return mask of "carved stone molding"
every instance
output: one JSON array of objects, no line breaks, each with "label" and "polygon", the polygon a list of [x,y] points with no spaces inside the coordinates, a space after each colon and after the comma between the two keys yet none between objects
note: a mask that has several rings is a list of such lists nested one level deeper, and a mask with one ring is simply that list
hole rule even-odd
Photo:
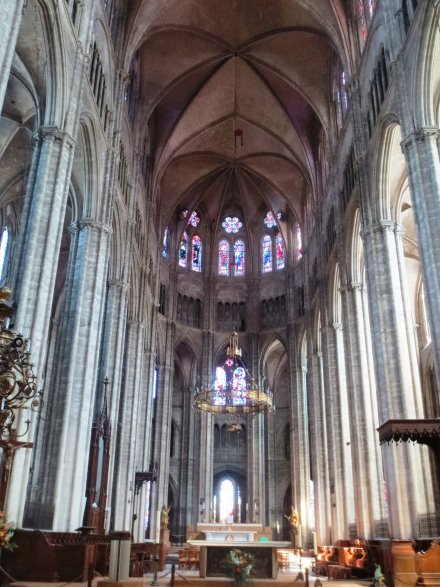
[{"label": "carved stone molding", "polygon": [[416,146],[417,143],[422,143],[428,141],[437,141],[440,137],[440,130],[436,127],[423,127],[409,134],[406,138],[401,141],[401,148],[403,153],[405,154],[405,152],[409,153],[412,147]]},{"label": "carved stone molding", "polygon": [[73,234],[78,231],[80,231],[86,228],[89,228],[98,232],[102,232],[108,235],[112,234],[112,228],[108,225],[104,223],[97,221],[93,219],[84,218],[73,223],[70,227],[71,233]]}]

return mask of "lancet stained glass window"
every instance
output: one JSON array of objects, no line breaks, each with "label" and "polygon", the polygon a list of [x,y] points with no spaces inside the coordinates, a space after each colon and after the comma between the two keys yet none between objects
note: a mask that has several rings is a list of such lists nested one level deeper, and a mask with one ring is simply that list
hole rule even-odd
[{"label": "lancet stained glass window", "polygon": [[284,269],[285,267],[285,252],[284,241],[282,236],[280,232],[279,232],[276,237],[276,262],[277,270]]},{"label": "lancet stained glass window", "polygon": [[296,259],[297,261],[301,260],[301,259],[303,255],[302,240],[302,236],[301,227],[298,225],[295,226],[296,254]]},{"label": "lancet stained glass window", "polygon": [[185,230],[182,235],[182,238],[180,243],[179,252],[179,266],[186,268],[187,267],[188,253],[188,236]]},{"label": "lancet stained glass window", "polygon": [[245,273],[245,243],[241,240],[237,240],[234,244],[234,276],[243,276]]},{"label": "lancet stained glass window", "polygon": [[192,239],[192,248],[191,269],[197,272],[201,272],[202,260],[202,243],[201,239],[198,235],[194,235]]},{"label": "lancet stained glass window", "polygon": [[219,244],[218,251],[218,274],[224,276],[229,276],[230,251],[230,246],[227,240],[221,240]]},{"label": "lancet stained glass window", "polygon": [[365,9],[364,0],[358,0],[358,6],[360,25],[361,34],[364,41],[366,40],[367,34],[367,27]]},{"label": "lancet stained glass window", "polygon": [[225,231],[226,232],[230,234],[231,233],[236,233],[241,229],[243,225],[241,221],[238,217],[226,217],[222,223],[222,226]]},{"label": "lancet stained glass window", "polygon": [[168,247],[169,231],[169,227],[168,224],[165,228],[164,233],[162,247],[162,255],[163,257],[167,257],[168,255]]},{"label": "lancet stained glass window", "polygon": [[262,268],[264,273],[272,271],[273,266],[272,263],[272,241],[271,236],[267,235],[263,237],[262,246]]},{"label": "lancet stained glass window", "polygon": [[263,221],[267,228],[272,228],[276,226],[277,224],[276,220],[272,212],[273,211],[268,211]]}]

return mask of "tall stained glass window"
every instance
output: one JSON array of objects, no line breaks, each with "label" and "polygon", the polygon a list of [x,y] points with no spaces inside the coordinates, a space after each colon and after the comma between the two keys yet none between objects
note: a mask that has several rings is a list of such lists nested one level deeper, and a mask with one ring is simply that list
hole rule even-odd
[{"label": "tall stained glass window", "polygon": [[277,224],[276,220],[272,211],[268,211],[263,221],[267,228],[272,228],[276,226]]},{"label": "tall stained glass window", "polygon": [[367,34],[367,24],[366,17],[364,0],[358,0],[359,23],[361,34],[364,41],[366,40]]},{"label": "tall stained glass window", "polygon": [[201,239],[198,235],[194,235],[192,239],[192,246],[191,269],[197,272],[201,272],[202,260],[202,243]]},{"label": "tall stained glass window", "polygon": [[230,247],[228,241],[222,239],[219,244],[218,251],[218,274],[224,276],[229,276],[230,252]]},{"label": "tall stained glass window", "polygon": [[299,224],[295,226],[295,230],[296,252],[296,260],[298,261],[302,259],[303,254],[302,235],[301,228]]},{"label": "tall stained glass window", "polygon": [[186,268],[187,267],[188,255],[188,236],[185,230],[182,235],[182,236],[179,249],[179,266]]},{"label": "tall stained glass window", "polygon": [[234,276],[243,276],[245,273],[245,243],[241,240],[237,240],[234,244]]},{"label": "tall stained glass window", "polygon": [[8,248],[9,232],[7,227],[1,228],[0,246],[0,278],[3,278],[5,273],[5,265],[7,250]]},{"label": "tall stained glass window", "polygon": [[273,266],[272,263],[272,241],[271,236],[267,235],[263,237],[262,246],[262,268],[264,273],[272,271]]},{"label": "tall stained glass window", "polygon": [[162,255],[163,257],[167,257],[168,255],[168,249],[169,231],[169,227],[168,224],[165,228],[163,237],[162,250]]},{"label": "tall stained glass window", "polygon": [[276,264],[277,270],[284,269],[285,267],[285,250],[284,241],[282,236],[280,232],[279,232],[276,237]]}]

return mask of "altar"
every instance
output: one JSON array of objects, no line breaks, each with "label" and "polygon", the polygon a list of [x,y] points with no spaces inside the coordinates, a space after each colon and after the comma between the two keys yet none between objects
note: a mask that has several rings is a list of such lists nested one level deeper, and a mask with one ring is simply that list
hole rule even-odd
[{"label": "altar", "polygon": [[202,533],[206,541],[222,541],[243,542],[256,541],[261,534],[262,534],[263,528],[261,524],[251,523],[230,524],[218,523],[197,523],[197,532]]},{"label": "altar", "polygon": [[209,540],[188,540],[189,546],[200,548],[199,574],[201,578],[229,576],[226,566],[226,555],[229,550],[236,549],[253,554],[255,559],[255,564],[251,575],[255,578],[276,578],[278,569],[277,562],[277,549],[290,547],[292,545],[287,541],[274,541],[270,540],[262,541]]}]

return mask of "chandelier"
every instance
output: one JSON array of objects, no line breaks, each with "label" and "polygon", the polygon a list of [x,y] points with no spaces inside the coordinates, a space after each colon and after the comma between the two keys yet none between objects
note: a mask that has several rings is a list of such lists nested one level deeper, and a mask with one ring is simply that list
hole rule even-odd
[{"label": "chandelier", "polygon": [[237,415],[246,414],[254,414],[271,411],[273,407],[273,394],[269,389],[265,389],[253,379],[242,361],[242,352],[238,345],[238,335],[236,331],[230,335],[229,344],[226,351],[226,359],[222,367],[217,367],[214,381],[212,385],[195,389],[194,402],[195,408],[203,412],[209,412],[215,414]]},{"label": "chandelier", "polygon": [[[11,330],[7,327],[7,323],[13,311],[10,305],[6,303],[10,296],[10,291],[4,288],[0,290],[0,415],[0,438],[9,438],[15,419],[17,410],[26,409],[33,411],[38,411],[42,403],[42,392],[37,391],[36,378],[33,372],[33,366],[30,360],[30,353],[27,348],[28,342],[22,335]],[[29,418],[26,422],[26,433],[30,424]]]}]

